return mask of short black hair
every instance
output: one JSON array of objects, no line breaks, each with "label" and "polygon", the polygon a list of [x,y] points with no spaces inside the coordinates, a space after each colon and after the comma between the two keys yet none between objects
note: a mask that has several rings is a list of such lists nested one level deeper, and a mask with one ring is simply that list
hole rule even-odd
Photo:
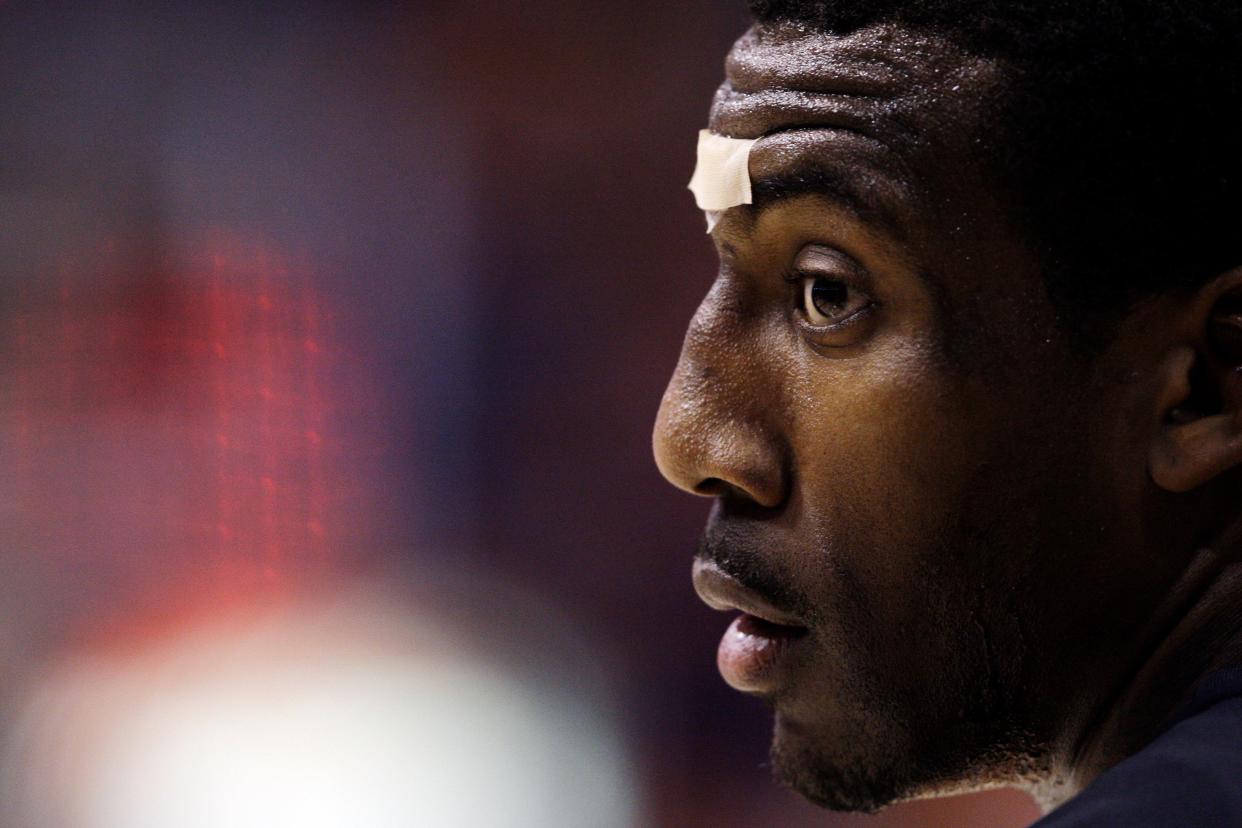
[{"label": "short black hair", "polygon": [[788,20],[840,35],[874,24],[887,23],[937,33],[972,52],[997,59],[1011,71],[998,134],[986,152],[1012,197],[1018,222],[1043,261],[1050,296],[1065,325],[1098,346],[1121,315],[1143,297],[1193,287],[1242,262],[1242,4],[1236,0],[751,0],[751,11],[760,22]]}]

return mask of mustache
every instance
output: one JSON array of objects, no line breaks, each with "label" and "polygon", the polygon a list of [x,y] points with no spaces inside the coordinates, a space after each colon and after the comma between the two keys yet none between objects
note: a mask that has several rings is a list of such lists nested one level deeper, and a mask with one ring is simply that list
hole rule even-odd
[{"label": "mustache", "polygon": [[712,564],[750,590],[762,596],[775,606],[810,622],[816,621],[817,613],[805,594],[795,586],[789,574],[758,549],[753,540],[738,537],[739,533],[721,523],[711,522],[699,539],[695,553],[695,559]]}]

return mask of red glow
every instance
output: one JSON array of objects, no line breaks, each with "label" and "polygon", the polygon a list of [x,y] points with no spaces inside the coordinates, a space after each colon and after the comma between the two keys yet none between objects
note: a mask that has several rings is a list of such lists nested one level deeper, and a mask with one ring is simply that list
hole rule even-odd
[{"label": "red glow", "polygon": [[33,285],[17,298],[18,312],[0,319],[9,385],[0,394],[0,437],[12,450],[10,468],[32,554],[59,556],[89,579],[93,571],[113,583],[169,596],[188,594],[226,596],[283,589],[326,574],[342,562],[340,505],[345,496],[344,447],[330,409],[339,396],[330,392],[339,356],[330,324],[334,314],[313,287],[310,266],[268,247],[218,238],[198,251],[155,259],[113,241],[60,263],[47,286]]}]

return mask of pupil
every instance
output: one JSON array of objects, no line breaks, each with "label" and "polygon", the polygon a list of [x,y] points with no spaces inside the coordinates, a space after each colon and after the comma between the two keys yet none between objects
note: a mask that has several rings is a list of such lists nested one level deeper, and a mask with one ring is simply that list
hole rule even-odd
[{"label": "pupil", "polygon": [[845,304],[848,296],[848,289],[843,283],[821,279],[817,279],[812,288],[812,300],[816,309],[825,314],[835,311],[839,311]]}]

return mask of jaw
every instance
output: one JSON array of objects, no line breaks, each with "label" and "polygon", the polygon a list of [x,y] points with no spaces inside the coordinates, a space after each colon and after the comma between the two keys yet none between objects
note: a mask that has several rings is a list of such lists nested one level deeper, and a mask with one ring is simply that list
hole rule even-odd
[{"label": "jaw", "polygon": [[852,735],[882,747],[879,762],[871,749],[862,755],[850,755],[850,748],[844,739],[823,740],[776,715],[771,755],[772,770],[777,781],[818,805],[835,811],[872,813],[897,803],[966,794],[1014,786],[1033,793],[1054,776],[1048,752],[1022,745],[1021,740],[982,752],[978,757],[938,756],[927,750],[910,750],[908,732],[873,720],[853,729]]}]

